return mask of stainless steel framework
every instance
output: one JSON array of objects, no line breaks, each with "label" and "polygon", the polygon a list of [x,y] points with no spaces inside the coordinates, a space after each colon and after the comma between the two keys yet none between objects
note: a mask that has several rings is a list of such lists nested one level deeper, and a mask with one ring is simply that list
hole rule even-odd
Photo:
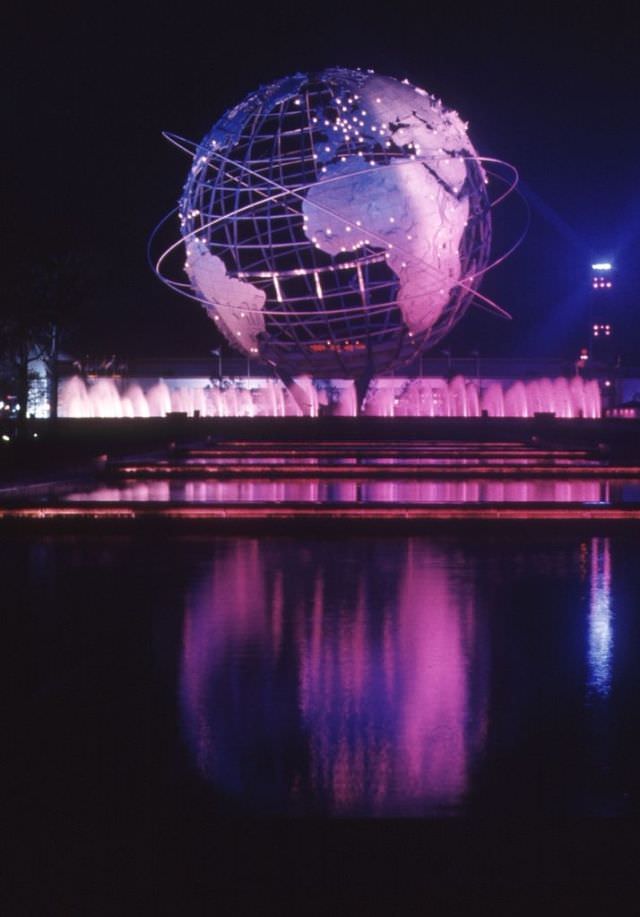
[{"label": "stainless steel framework", "polygon": [[[405,365],[443,338],[472,302],[502,311],[477,290],[483,274],[504,255],[490,263],[491,209],[515,187],[518,176],[506,163],[479,157],[469,142],[457,150],[421,150],[416,143],[401,143],[403,123],[377,120],[364,109],[369,72],[334,69],[317,74],[288,77],[258,91],[225,115],[197,146],[174,135],[166,135],[191,156],[193,161],[178,210],[182,236],[157,259],[156,272],[171,287],[200,301],[235,348],[289,376],[308,374],[318,377],[364,378]],[[443,277],[432,257],[428,257],[429,238],[420,252],[408,245],[402,264],[446,288],[446,301],[432,324],[411,328],[399,300],[400,276],[390,265],[390,235],[353,218],[353,190],[348,212],[328,205],[348,182],[366,182],[370,173],[382,176],[421,164],[441,187],[443,170],[452,159],[464,165],[464,181],[445,190],[455,205],[463,200],[466,218],[457,249],[459,275]],[[337,224],[357,239],[352,249],[330,250],[309,233],[309,214],[314,208],[327,218],[326,239]],[[171,279],[168,265],[183,244],[187,253],[186,280]],[[502,182],[498,195],[491,201],[487,187],[490,175]],[[220,272],[210,284],[202,280],[202,265]],[[427,97],[441,119],[452,115],[437,100]],[[393,235],[395,266],[404,253]]]}]

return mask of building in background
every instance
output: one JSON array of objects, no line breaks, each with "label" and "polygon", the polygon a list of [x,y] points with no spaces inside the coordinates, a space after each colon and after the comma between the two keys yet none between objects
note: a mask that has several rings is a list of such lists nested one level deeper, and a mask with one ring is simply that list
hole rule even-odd
[{"label": "building in background", "polygon": [[591,264],[591,281],[589,319],[590,325],[590,338],[589,355],[592,361],[610,366],[614,366],[615,360],[614,325],[613,321],[615,298],[615,278],[613,264],[608,261],[599,261]]}]

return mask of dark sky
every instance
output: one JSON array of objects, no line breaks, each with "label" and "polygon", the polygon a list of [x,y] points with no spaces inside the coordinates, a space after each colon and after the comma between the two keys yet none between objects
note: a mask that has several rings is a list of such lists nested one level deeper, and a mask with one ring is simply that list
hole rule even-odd
[{"label": "dark sky", "polygon": [[[631,358],[640,340],[634,321],[640,275],[640,220],[637,32],[630,18],[610,2],[568,6],[478,5],[472,11],[456,3],[389,4],[384,16],[363,4],[265,4],[259,14],[245,4],[189,4],[168,8],[85,4],[81,9],[59,6],[46,15],[26,5],[22,21],[15,15],[5,32],[5,144],[7,187],[4,205],[3,277],[6,283],[27,262],[70,249],[83,253],[92,275],[93,291],[85,313],[83,345],[98,355],[116,350],[122,355],[206,353],[216,340],[214,330],[198,306],[164,288],[146,265],[146,243],[154,224],[176,204],[189,162],[160,136],[165,128],[197,141],[225,110],[261,84],[288,73],[334,65],[367,68],[409,80],[433,92],[470,122],[471,138],[479,152],[507,160],[518,168],[531,209],[531,227],[517,253],[488,279],[483,290],[514,315],[513,323],[503,322],[476,310],[465,317],[448,344],[457,352],[570,353],[580,342],[587,315],[588,269],[592,257],[610,257],[618,267],[618,325]],[[494,214],[498,243],[515,238],[524,210],[515,199]]]}]

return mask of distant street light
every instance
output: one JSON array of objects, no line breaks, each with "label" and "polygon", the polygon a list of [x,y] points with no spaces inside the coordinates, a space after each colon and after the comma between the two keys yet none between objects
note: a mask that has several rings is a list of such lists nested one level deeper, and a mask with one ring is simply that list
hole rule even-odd
[{"label": "distant street light", "polygon": [[581,371],[584,371],[587,365],[587,361],[589,360],[589,353],[587,348],[581,348],[580,354],[576,362],[575,367],[576,371],[576,375],[580,375]]}]

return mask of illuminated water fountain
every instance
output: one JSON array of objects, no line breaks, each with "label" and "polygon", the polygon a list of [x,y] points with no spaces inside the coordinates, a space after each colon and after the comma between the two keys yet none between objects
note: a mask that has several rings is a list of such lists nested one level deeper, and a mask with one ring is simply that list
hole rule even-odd
[{"label": "illuminated water fountain", "polygon": [[[357,416],[357,398],[354,383],[349,380],[315,380],[308,376],[297,377],[289,390],[279,380],[262,378],[190,381],[168,383],[163,380],[125,382],[104,377],[91,383],[76,376],[62,382],[60,390],[60,416],[70,418],[129,418],[162,417],[172,412],[203,417],[285,417],[307,415]],[[580,377],[516,381],[505,384],[496,380],[476,381],[459,375],[450,380],[434,377],[381,377],[372,381],[361,412],[370,417],[532,417],[538,413],[550,413],[562,418],[597,418],[601,416],[601,398],[597,380],[586,381]]]}]

